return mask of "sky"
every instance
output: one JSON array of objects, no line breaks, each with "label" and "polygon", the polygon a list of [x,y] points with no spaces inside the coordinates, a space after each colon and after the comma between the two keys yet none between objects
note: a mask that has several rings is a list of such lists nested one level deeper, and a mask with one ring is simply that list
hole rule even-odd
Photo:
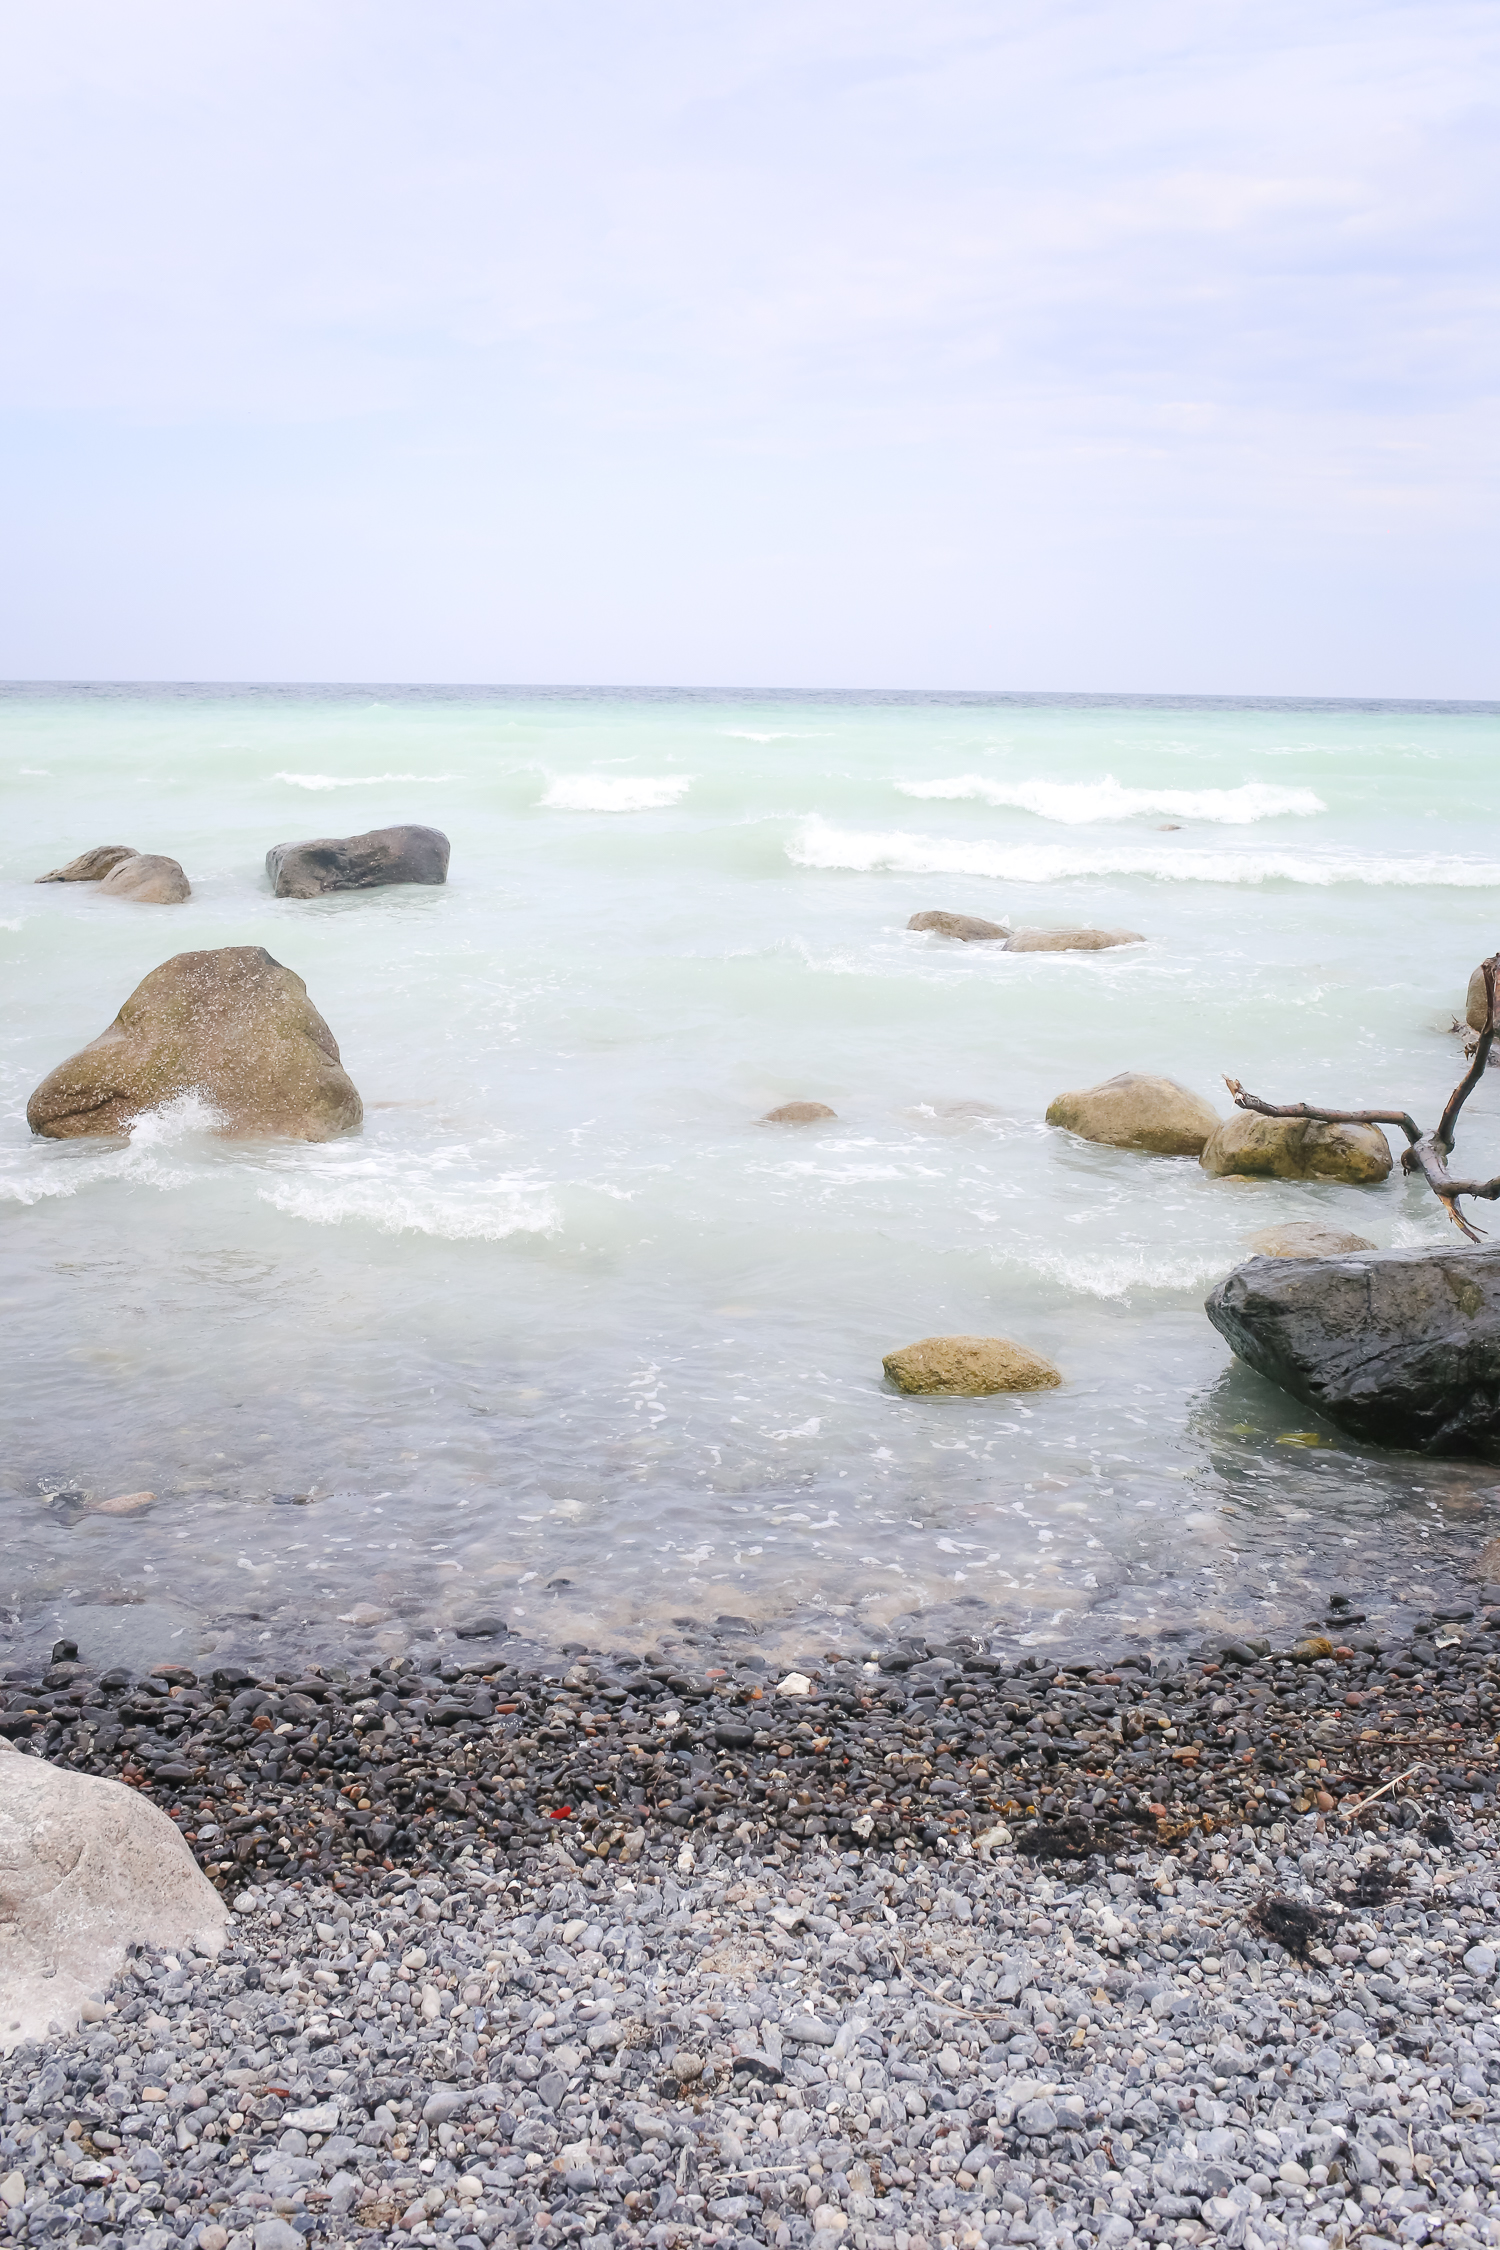
[{"label": "sky", "polygon": [[990,0],[438,0],[269,0],[207,7],[197,0],[0,0],[0,677],[646,684],[1492,697],[1497,695],[1497,70],[1500,11],[1463,0]]}]

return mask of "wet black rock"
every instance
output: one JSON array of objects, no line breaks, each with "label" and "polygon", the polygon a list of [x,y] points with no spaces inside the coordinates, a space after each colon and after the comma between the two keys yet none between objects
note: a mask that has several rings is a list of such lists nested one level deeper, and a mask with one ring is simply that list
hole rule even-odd
[{"label": "wet black rock", "polygon": [[1451,1249],[1360,1253],[1313,1261],[1260,1258],[1234,1270],[1206,1300],[1207,1315],[1240,1359],[1362,1441],[1441,1455],[1500,1455],[1500,1249]]}]

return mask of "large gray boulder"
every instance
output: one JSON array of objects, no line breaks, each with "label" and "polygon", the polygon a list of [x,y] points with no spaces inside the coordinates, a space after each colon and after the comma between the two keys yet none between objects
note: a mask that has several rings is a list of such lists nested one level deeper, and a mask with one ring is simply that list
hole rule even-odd
[{"label": "large gray boulder", "polygon": [[24,1754],[0,1737],[0,2051],[75,2028],[85,2001],[98,1998],[119,1973],[130,1946],[187,1947],[211,1956],[221,1947],[230,1915],[171,1820],[148,1800],[120,1783],[79,1774]]},{"label": "large gray boulder", "polygon": [[448,837],[434,828],[413,824],[390,827],[342,839],[322,838],[271,847],[265,862],[276,896],[305,899],[341,891],[401,884],[442,885],[446,880],[451,849]]},{"label": "large gray boulder", "polygon": [[1435,1454],[1500,1456],[1500,1248],[1455,1247],[1359,1253],[1320,1259],[1257,1258],[1231,1272],[1206,1300],[1207,1316],[1244,1362],[1354,1436],[1367,1442]]}]

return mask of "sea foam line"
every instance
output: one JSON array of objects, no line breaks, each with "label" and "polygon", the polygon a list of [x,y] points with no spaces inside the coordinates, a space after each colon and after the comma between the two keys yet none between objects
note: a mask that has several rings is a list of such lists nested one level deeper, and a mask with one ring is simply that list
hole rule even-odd
[{"label": "sea foam line", "polygon": [[458,778],[450,774],[385,773],[378,775],[351,777],[336,777],[318,773],[306,774],[281,771],[273,774],[272,779],[313,791],[319,791],[397,783],[444,783]]},{"label": "sea foam line", "polygon": [[388,1233],[417,1233],[445,1240],[502,1240],[515,1234],[556,1232],[562,1221],[549,1192],[535,1181],[512,1175],[440,1189],[419,1178],[395,1179],[388,1176],[331,1176],[282,1182],[258,1191],[260,1199],[287,1215],[313,1224],[333,1226],[360,1220]]},{"label": "sea foam line", "polygon": [[678,803],[691,786],[694,776],[646,777],[613,777],[587,773],[559,776],[550,783],[539,803],[543,808],[579,811],[625,812],[664,809]]},{"label": "sea foam line", "polygon": [[1067,783],[1030,779],[1008,782],[975,775],[944,779],[895,783],[900,794],[923,800],[979,800],[996,807],[1024,810],[1049,820],[1072,825],[1158,813],[1225,824],[1246,825],[1262,819],[1284,816],[1309,817],[1328,810],[1324,802],[1310,789],[1251,782],[1229,789],[1130,788],[1107,776],[1095,783]]},{"label": "sea foam line", "polygon": [[1399,887],[1486,888],[1500,886],[1500,863],[1427,854],[1403,858],[1346,852],[1321,854],[1239,848],[1207,849],[1150,842],[1015,845],[905,833],[840,830],[814,816],[786,845],[787,857],[796,865],[831,870],[984,876],[1014,882],[1041,883],[1098,876],[1140,876],[1162,880],[1246,884],[1280,881],[1319,886],[1352,883]]}]

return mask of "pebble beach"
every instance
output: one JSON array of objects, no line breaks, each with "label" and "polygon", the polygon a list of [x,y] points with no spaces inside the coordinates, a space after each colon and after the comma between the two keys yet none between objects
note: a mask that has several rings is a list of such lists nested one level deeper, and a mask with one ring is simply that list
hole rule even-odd
[{"label": "pebble beach", "polygon": [[1323,2244],[1500,2240],[1500,2037],[1493,1771],[1500,1608],[1367,1632],[1348,1614],[1278,1650],[1212,1639],[1186,1658],[1046,1661],[952,1643],[786,1673],[710,1648],[639,1658],[577,1651],[286,1678],[94,1675],[63,1651],[45,1675],[9,1681],[1,1726],[19,1750],[127,1781],[167,1811],[235,1911],[218,1961],[140,1951],[77,2028],[13,2050],[1,2066],[0,2197],[11,2242],[105,2243],[123,2250],[295,2250],[299,2240],[361,2242],[855,2245],[855,2250],[965,2250],[998,2242]]}]

